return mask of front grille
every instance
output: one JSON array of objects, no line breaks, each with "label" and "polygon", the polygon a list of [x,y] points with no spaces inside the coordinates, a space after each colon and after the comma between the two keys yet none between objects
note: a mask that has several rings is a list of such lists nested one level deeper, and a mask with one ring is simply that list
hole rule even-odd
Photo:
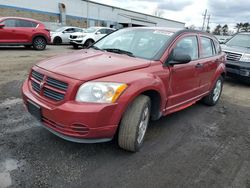
[{"label": "front grille", "polygon": [[89,132],[89,128],[87,126],[80,124],[74,124],[70,126],[65,126],[61,124],[59,124],[45,117],[42,117],[42,122],[47,126],[52,129],[57,131],[63,134],[73,136],[83,136],[88,134]]},{"label": "front grille", "polygon": [[76,36],[70,35],[71,40],[72,39],[76,39],[78,37]]},{"label": "front grille", "polygon": [[31,75],[31,85],[33,90],[41,96],[43,96],[51,100],[56,101],[60,101],[64,99],[66,93],[68,88],[68,84],[66,83],[51,77],[49,77],[36,71],[32,70]]},{"label": "front grille", "polygon": [[242,55],[242,54],[235,53],[231,52],[225,52],[227,56],[226,55],[227,59],[227,60],[234,61],[239,61]]}]

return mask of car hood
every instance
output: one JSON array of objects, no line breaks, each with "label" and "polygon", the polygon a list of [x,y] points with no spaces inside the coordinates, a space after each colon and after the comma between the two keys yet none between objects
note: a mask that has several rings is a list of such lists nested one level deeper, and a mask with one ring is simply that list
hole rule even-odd
[{"label": "car hood", "polygon": [[89,49],[90,50],[81,50],[73,53],[55,57],[45,60],[37,64],[37,66],[48,71],[68,77],[79,80],[86,81],[124,72],[142,68],[144,68],[150,65],[150,61],[142,59],[136,58],[131,57],[126,55],[112,53]]},{"label": "car hood", "polygon": [[225,45],[221,45],[222,49],[222,51],[228,51],[238,53],[236,52],[241,53],[250,53],[250,48],[241,47],[237,46],[231,46],[224,44]]}]

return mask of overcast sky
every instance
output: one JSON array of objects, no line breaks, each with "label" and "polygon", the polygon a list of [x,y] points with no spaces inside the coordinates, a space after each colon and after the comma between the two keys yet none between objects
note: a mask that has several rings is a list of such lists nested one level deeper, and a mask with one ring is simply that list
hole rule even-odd
[{"label": "overcast sky", "polygon": [[224,25],[225,24],[229,24],[230,29],[234,29],[235,23],[242,22],[250,22],[250,0],[92,0],[100,3],[107,4],[127,9],[145,13],[149,14],[153,14],[157,10],[161,12],[162,16],[166,18],[184,22],[186,23],[186,26],[194,25],[197,27],[202,27],[203,15],[206,8],[208,11],[208,15],[211,15],[210,26],[212,29],[218,24]]}]

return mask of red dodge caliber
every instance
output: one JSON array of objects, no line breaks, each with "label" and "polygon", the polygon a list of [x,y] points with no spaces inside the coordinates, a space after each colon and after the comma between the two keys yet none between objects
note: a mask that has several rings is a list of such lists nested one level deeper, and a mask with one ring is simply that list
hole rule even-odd
[{"label": "red dodge caliber", "polygon": [[135,152],[141,147],[143,142],[150,118],[155,121],[161,117],[185,108],[200,100],[211,107],[217,103],[221,95],[225,73],[225,55],[221,50],[219,43],[212,35],[200,31],[167,29],[169,28],[130,28],[117,31],[98,41],[88,49],[79,51],[73,53],[44,60],[33,67],[28,78],[24,83],[22,89],[24,103],[30,113],[37,118],[46,129],[58,136],[69,141],[84,143],[90,143],[110,141],[117,132],[119,146],[124,149]]}]

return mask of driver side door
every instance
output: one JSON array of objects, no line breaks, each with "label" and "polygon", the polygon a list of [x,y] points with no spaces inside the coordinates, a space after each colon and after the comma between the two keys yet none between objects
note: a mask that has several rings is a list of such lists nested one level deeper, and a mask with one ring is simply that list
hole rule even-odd
[{"label": "driver side door", "polygon": [[172,53],[176,52],[188,55],[191,57],[191,61],[186,64],[178,64],[170,66],[170,76],[168,92],[169,92],[167,104],[167,111],[175,111],[182,107],[186,104],[188,104],[195,99],[198,93],[199,87],[199,73],[197,70],[197,64],[199,64],[199,50],[198,39],[197,35],[185,35],[178,39],[173,48],[172,49]]}]

